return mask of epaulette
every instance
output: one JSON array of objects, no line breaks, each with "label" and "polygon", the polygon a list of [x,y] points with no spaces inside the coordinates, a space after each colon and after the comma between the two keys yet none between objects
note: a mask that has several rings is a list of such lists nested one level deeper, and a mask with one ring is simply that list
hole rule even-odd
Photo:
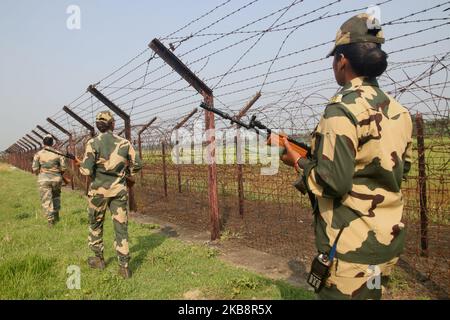
[{"label": "epaulette", "polygon": [[340,93],[335,95],[329,100],[328,104],[330,104],[341,103],[342,101],[342,97],[344,96]]}]

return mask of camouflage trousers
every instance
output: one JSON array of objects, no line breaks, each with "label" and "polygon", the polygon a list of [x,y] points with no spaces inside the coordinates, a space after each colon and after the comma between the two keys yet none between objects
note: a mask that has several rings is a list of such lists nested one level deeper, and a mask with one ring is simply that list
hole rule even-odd
[{"label": "camouflage trousers", "polygon": [[385,263],[376,265],[371,265],[351,263],[336,259],[331,267],[330,271],[331,275],[327,280],[325,286],[318,294],[317,298],[325,300],[369,300],[367,299],[377,300],[381,299],[383,289],[387,284],[392,270],[399,258],[395,258]]},{"label": "camouflage trousers", "polygon": [[59,220],[59,215],[61,199],[61,187],[62,183],[58,181],[39,181],[39,188],[42,207],[46,214],[47,218],[49,222],[54,222],[55,220]]},{"label": "camouflage trousers", "polygon": [[89,206],[88,210],[89,216],[89,235],[88,239],[90,248],[95,254],[97,257],[103,255],[104,248],[103,239],[103,229],[106,211],[108,207],[111,211],[115,235],[114,245],[118,258],[119,265],[127,267],[130,259],[128,240],[128,195],[125,190],[114,197],[108,198],[98,194],[93,196],[89,196]]}]

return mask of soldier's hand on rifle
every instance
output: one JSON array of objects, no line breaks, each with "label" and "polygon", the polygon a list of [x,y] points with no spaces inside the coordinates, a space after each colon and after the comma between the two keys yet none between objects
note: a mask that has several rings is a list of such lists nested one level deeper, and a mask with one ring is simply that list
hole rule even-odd
[{"label": "soldier's hand on rifle", "polygon": [[63,174],[62,173],[63,185],[66,186],[71,184],[71,180]]},{"label": "soldier's hand on rifle", "polygon": [[75,158],[74,160],[75,166],[80,167],[82,162],[79,158]]},{"label": "soldier's hand on rifle", "polygon": [[280,140],[282,140],[285,148],[286,148],[286,152],[281,156],[281,160],[287,165],[293,167],[298,171],[299,171],[298,163],[299,159],[300,161],[301,155],[295,151],[287,140],[286,137],[281,137]]},{"label": "soldier's hand on rifle", "polygon": [[270,134],[267,140],[267,145],[278,146],[282,148],[284,148],[284,139],[285,135],[281,133],[279,134]]}]

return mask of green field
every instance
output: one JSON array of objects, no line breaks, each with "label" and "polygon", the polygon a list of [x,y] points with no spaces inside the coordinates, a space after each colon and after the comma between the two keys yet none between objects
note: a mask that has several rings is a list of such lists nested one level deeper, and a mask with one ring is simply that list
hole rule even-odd
[{"label": "green field", "polygon": [[[208,299],[309,299],[314,298],[311,292],[292,286],[282,281],[275,281],[230,265],[220,260],[218,251],[205,246],[187,244],[160,234],[157,227],[130,222],[130,248],[132,256],[131,267],[134,272],[133,278],[125,281],[117,275],[117,265],[113,245],[112,224],[108,218],[105,224],[105,258],[107,262],[107,269],[103,271],[90,269],[85,262],[90,253],[87,247],[87,222],[86,201],[83,195],[76,191],[63,191],[61,221],[55,228],[49,229],[41,212],[36,181],[34,176],[0,163],[0,258],[0,299],[181,299],[185,298]],[[68,277],[67,268],[72,265],[79,266],[81,270],[81,289],[68,290],[66,283]]]}]

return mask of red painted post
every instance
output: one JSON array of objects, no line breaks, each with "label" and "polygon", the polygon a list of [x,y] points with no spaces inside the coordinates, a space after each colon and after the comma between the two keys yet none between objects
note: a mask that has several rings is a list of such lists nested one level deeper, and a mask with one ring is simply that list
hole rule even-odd
[{"label": "red painted post", "polygon": [[[157,117],[154,117],[153,119],[149,121],[146,125],[144,125],[138,133],[138,145],[139,155],[142,162],[143,162],[142,143],[142,134],[156,121]],[[140,174],[141,176],[141,185],[143,181],[143,171],[142,169]]]},{"label": "red painted post", "polygon": [[[172,131],[175,131],[175,141],[176,141],[175,145],[178,146],[179,142],[179,135],[178,131],[198,110],[199,109],[195,108],[175,126]],[[179,154],[179,150],[176,154],[176,162],[177,176],[178,192],[180,193],[182,192],[181,179],[181,166],[179,165],[180,159]]]},{"label": "red painted post", "polygon": [[[244,193],[243,172],[243,160],[245,160],[245,155],[242,157],[240,145],[241,141],[239,127],[237,127],[236,143],[235,144],[236,152],[237,172],[238,194],[238,203],[239,213],[242,218],[244,214],[244,203],[245,197]],[[241,109],[239,113],[235,116],[236,120],[240,120],[249,110],[254,104],[261,96],[261,92],[257,92],[255,96]]]},{"label": "red painted post", "polygon": [[419,185],[419,194],[421,229],[421,256],[428,256],[428,219],[427,196],[427,185],[426,164],[425,155],[424,132],[424,123],[423,119],[422,114],[416,113],[417,142],[418,148],[418,161],[419,177],[418,181]]},{"label": "red painted post", "polygon": [[[215,127],[214,114],[209,111],[205,111],[205,128],[207,131],[207,144],[209,147],[209,153],[206,158],[209,160],[208,171],[208,189],[210,208],[211,236],[211,240],[217,240],[220,236],[220,222],[218,203],[217,176],[217,169],[215,157]],[[213,96],[205,95],[204,102],[210,107],[214,107],[213,100]]]},{"label": "red painted post", "polygon": [[164,194],[167,199],[168,194],[167,181],[167,176],[166,157],[166,150],[165,143],[166,142],[162,141],[162,153],[163,171],[163,176],[164,190]]},{"label": "red painted post", "polygon": [[[205,111],[205,118],[206,130],[208,130],[207,137],[209,148],[208,183],[208,189],[210,209],[211,240],[217,240],[220,236],[220,230],[217,188],[217,171],[215,159],[215,133],[214,114],[209,111]],[[157,39],[153,39],[148,46],[162,59],[203,96],[205,103],[209,106],[213,107],[213,91],[203,82],[180,60]]]},{"label": "red painted post", "polygon": [[[177,150],[176,157],[176,162],[177,162],[176,166],[177,172],[177,176],[178,192],[180,193],[182,192],[181,177],[181,167],[179,163],[180,161],[179,150]],[[175,134],[176,136],[176,144],[178,147],[179,141],[179,134],[177,130]]]}]

